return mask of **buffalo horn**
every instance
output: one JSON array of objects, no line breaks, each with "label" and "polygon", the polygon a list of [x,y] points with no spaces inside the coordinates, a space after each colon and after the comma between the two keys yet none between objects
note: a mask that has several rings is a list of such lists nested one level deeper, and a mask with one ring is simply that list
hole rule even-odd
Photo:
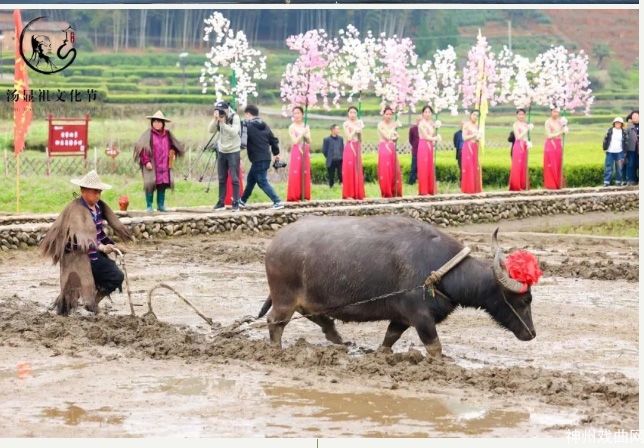
[{"label": "buffalo horn", "polygon": [[[498,242],[497,236],[499,228],[497,227],[494,232],[493,235],[492,250],[496,257],[496,253],[500,250],[500,246]],[[500,255],[500,260],[501,262],[505,262],[505,256],[502,252]]]},{"label": "buffalo horn", "polygon": [[494,275],[497,281],[504,287],[510,291],[517,293],[521,293],[524,289],[524,284],[520,282],[509,277],[507,273],[502,270],[501,265],[501,249],[497,247],[494,259],[493,268]]}]

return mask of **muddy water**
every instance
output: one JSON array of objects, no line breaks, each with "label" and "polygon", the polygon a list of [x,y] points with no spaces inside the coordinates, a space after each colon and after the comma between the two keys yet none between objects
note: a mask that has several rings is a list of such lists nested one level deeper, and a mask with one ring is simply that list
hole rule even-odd
[{"label": "muddy water", "polygon": [[[125,360],[88,364],[58,359],[53,364],[37,363],[30,375],[18,378],[15,369],[3,368],[0,378],[4,386],[11,385],[16,396],[3,401],[1,430],[4,436],[121,437],[258,437],[331,437],[354,436],[377,437],[422,437],[487,434],[491,436],[532,435],[551,425],[573,423],[580,418],[578,414],[542,407],[531,409],[524,406],[509,407],[501,402],[468,398],[455,390],[448,396],[440,394],[417,394],[413,391],[373,390],[357,384],[352,380],[302,387],[296,376],[277,380],[264,372],[255,372],[235,362],[224,369],[165,361]],[[62,382],[69,384],[65,391],[58,391]],[[7,420],[17,420],[20,425],[6,425]],[[52,392],[42,395],[43,388]],[[84,383],[92,386],[85,388],[79,386]]]},{"label": "muddy water", "polygon": [[[531,248],[546,265],[546,275],[534,289],[533,315],[538,335],[534,341],[522,342],[493,324],[485,312],[458,309],[438,330],[445,351],[443,360],[424,360],[424,349],[413,330],[406,332],[390,354],[377,351],[387,323],[339,324],[337,328],[349,345],[336,347],[327,342],[319,328],[303,318],[286,326],[284,351],[266,345],[267,329],[258,327],[224,339],[214,333],[244,315],[256,315],[266,295],[263,254],[269,238],[238,236],[207,239],[189,239],[132,248],[126,258],[137,318],[131,318],[126,294],[115,294],[99,317],[75,316],[60,319],[45,310],[58,292],[58,271],[31,251],[0,254],[3,271],[0,298],[0,435],[11,437],[138,437],[161,436],[198,437],[329,437],[352,436],[387,437],[469,436],[565,438],[568,429],[637,429],[639,425],[639,381],[638,246],[628,239],[597,244],[597,240],[580,241],[551,235],[525,237],[512,235],[500,241],[505,249]],[[168,290],[155,290],[152,303],[157,320],[145,316],[147,292],[162,281],[172,286],[215,322],[214,330]],[[489,256],[489,235],[463,237],[477,257]]]}]

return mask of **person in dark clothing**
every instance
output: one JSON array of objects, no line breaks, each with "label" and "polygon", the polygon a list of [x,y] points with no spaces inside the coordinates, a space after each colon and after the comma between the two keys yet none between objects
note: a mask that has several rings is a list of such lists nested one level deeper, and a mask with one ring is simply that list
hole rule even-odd
[{"label": "person in dark clothing", "polygon": [[633,110],[627,117],[628,126],[626,129],[627,138],[626,163],[626,176],[623,178],[627,179],[627,185],[638,185],[639,181],[639,110]]},{"label": "person in dark clothing", "polygon": [[331,135],[325,138],[324,137],[322,151],[326,159],[326,166],[328,171],[329,187],[334,187],[335,171],[337,173],[339,184],[342,184],[342,160],[344,148],[344,142],[342,136],[339,135],[340,130],[338,124],[333,124],[331,127]]},{"label": "person in dark clothing", "polygon": [[459,183],[462,175],[461,162],[461,153],[464,142],[462,134],[462,129],[464,122],[461,122],[461,128],[454,134],[453,138],[453,142],[456,152],[456,158],[459,168]]},{"label": "person in dark clothing", "polygon": [[247,176],[246,186],[239,202],[240,207],[246,207],[246,203],[251,195],[255,186],[258,185],[263,192],[274,202],[271,208],[275,210],[284,208],[284,206],[273,188],[268,181],[267,174],[273,155],[275,161],[279,161],[279,141],[275,136],[269,126],[259,118],[259,110],[257,106],[253,105],[247,105],[244,111],[247,122],[247,152],[251,165],[250,169]]},{"label": "person in dark clothing", "polygon": [[411,126],[409,132],[409,142],[411,146],[411,151],[412,159],[409,177],[408,184],[411,185],[415,184],[417,177],[417,156],[419,141],[419,136],[418,123],[422,117],[420,115],[416,120],[416,124]]}]

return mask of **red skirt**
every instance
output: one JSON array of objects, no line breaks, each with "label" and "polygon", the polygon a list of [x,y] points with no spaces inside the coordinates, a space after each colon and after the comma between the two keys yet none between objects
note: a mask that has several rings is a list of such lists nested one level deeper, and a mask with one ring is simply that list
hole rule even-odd
[{"label": "red skirt", "polygon": [[462,171],[461,190],[464,193],[472,194],[481,192],[481,172],[478,157],[478,143],[473,141],[466,141],[463,146],[461,156],[461,167]]},{"label": "red skirt", "polygon": [[[230,170],[227,179],[227,184],[225,200],[225,205],[232,205],[232,197],[233,191],[232,180],[230,174]],[[238,177],[239,175],[239,194],[241,198],[244,189],[243,178],[243,174],[242,169],[240,164],[239,172]]]},{"label": "red skirt", "polygon": [[365,198],[364,178],[362,161],[361,142],[347,142],[344,147],[342,169],[342,199],[355,199],[360,200]]},{"label": "red skirt", "polygon": [[552,139],[546,139],[544,147],[544,165],[543,169],[544,187],[547,189],[558,189],[565,188],[565,179],[562,172],[563,153],[562,142],[561,138],[556,138]]},{"label": "red skirt", "polygon": [[311,200],[311,184],[310,161],[310,149],[309,145],[304,145],[304,154],[303,154],[301,145],[293,145],[291,148],[287,188],[287,202],[297,202],[302,200],[302,181],[304,178],[304,200]]},{"label": "red skirt", "polygon": [[380,142],[378,148],[378,175],[381,194],[382,198],[387,198],[394,197],[394,191],[397,197],[402,197],[402,178],[400,165],[399,165],[395,149],[395,144],[392,142]]},{"label": "red skirt", "polygon": [[509,187],[509,191],[520,191],[529,189],[529,179],[527,173],[527,141],[523,140],[516,140],[513,145],[512,152],[512,160],[510,172]]},{"label": "red skirt", "polygon": [[420,139],[418,147],[417,160],[417,174],[419,191],[419,195],[433,195],[437,193],[436,188],[435,170],[434,161],[434,144],[435,143]]}]

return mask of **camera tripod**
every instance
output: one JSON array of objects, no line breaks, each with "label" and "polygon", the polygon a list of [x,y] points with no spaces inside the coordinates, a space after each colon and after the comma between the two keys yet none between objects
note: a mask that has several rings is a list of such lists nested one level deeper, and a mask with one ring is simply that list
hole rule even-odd
[{"label": "camera tripod", "polygon": [[[205,152],[209,151],[210,153],[207,159],[206,164],[201,174],[198,178],[198,182],[202,182],[204,177],[210,167],[210,172],[209,181],[205,192],[208,193],[210,189],[210,185],[214,176],[217,164],[216,163],[218,156],[218,144],[221,133],[217,133],[218,137],[216,141],[212,144],[211,143],[216,134],[213,133],[209,140],[203,148],[197,157],[193,162],[184,176],[184,180],[187,180],[196,165]],[[213,155],[215,155],[214,163],[211,164]]]}]

